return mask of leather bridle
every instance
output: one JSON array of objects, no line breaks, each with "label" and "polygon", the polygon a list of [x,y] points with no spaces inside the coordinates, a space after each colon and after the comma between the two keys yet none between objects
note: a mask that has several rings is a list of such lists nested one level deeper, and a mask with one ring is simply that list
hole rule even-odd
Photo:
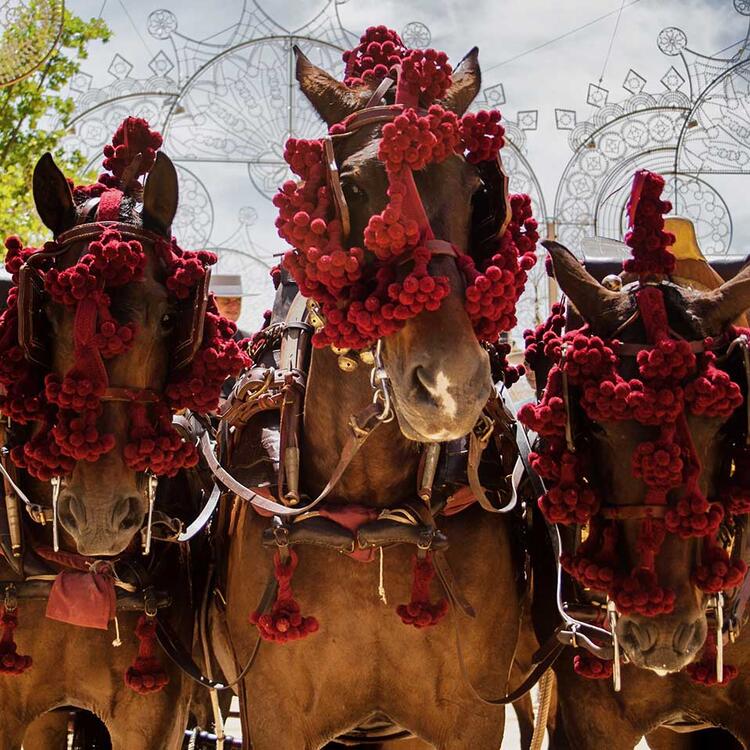
[{"label": "leather bridle", "polygon": [[[564,598],[565,581],[568,577],[561,564],[560,557],[564,549],[564,542],[559,525],[549,522],[542,514],[538,514],[544,519],[551,545],[556,567],[556,609],[562,621],[552,636],[562,643],[577,648],[583,648],[600,659],[613,661],[614,691],[619,691],[621,682],[620,667],[620,650],[616,631],[617,613],[613,602],[597,603],[593,599],[571,602]],[[750,597],[750,572],[731,598],[725,599],[721,594],[707,597],[706,609],[714,612],[717,629],[717,671],[720,681],[723,663],[723,646],[728,641],[735,642],[742,624]],[[750,446],[750,342],[744,333],[734,338],[723,335],[716,338],[707,345],[704,339],[689,341],[689,348],[695,354],[708,352],[724,352],[723,359],[728,358],[738,347],[742,353],[742,362],[745,375],[745,441]],[[598,512],[605,520],[624,521],[664,518],[668,506],[640,503],[631,505],[603,504]],[[536,497],[541,497],[546,491],[544,480],[532,470],[528,458],[536,439],[534,434],[519,427],[517,432],[519,449]],[[739,528],[740,544],[734,544],[738,528],[724,535],[723,544],[744,558],[750,557],[747,521],[742,521]],[[563,399],[566,423],[565,434],[569,449],[575,450],[572,406],[565,375],[563,373]],[[654,344],[625,342],[618,345],[617,352],[618,357],[637,357],[638,353],[652,348]],[[614,339],[634,324],[641,314],[637,310],[609,338]],[[578,613],[599,621],[604,616],[611,628],[605,629],[583,618]],[[670,328],[670,333],[675,339],[685,339]],[[565,351],[563,343],[561,366],[564,362]]]}]

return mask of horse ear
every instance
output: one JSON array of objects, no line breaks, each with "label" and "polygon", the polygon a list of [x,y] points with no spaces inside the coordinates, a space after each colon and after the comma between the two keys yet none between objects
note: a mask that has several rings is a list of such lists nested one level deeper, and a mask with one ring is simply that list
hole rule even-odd
[{"label": "horse ear", "polygon": [[293,48],[296,58],[296,77],[302,91],[311,103],[316,111],[329,126],[339,122],[346,117],[364,106],[366,99],[371,93],[368,88],[353,89],[338,81],[325,71],[314,65],[295,44]]},{"label": "horse ear", "polygon": [[442,101],[443,105],[460,117],[464,114],[479,92],[481,85],[481,73],[478,58],[478,47],[474,46],[467,54],[458,65],[452,76],[452,82]]},{"label": "horse ear", "polygon": [[177,210],[179,193],[177,173],[171,160],[164,153],[158,152],[154,166],[150,171],[144,188],[143,205],[143,223],[145,228],[155,230],[162,233],[168,233]]},{"label": "horse ear", "polygon": [[620,293],[612,291],[601,285],[569,250],[557,242],[546,240],[541,243],[548,251],[551,257],[556,281],[560,287],[584,319],[596,332],[607,333],[615,330],[620,321],[619,308],[624,296]]},{"label": "horse ear", "polygon": [[723,284],[717,289],[701,294],[689,304],[689,309],[692,315],[702,321],[706,331],[716,334],[720,332],[750,308],[750,263],[747,263],[733,278]]},{"label": "horse ear", "polygon": [[40,158],[35,167],[32,182],[35,206],[42,221],[56,236],[76,224],[76,212],[74,200],[69,183],[61,171],[55,163],[51,154],[47,152]]}]

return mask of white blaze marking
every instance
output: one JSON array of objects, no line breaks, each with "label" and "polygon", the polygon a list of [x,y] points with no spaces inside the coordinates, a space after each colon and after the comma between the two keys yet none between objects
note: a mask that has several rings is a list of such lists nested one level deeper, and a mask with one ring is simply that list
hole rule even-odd
[{"label": "white blaze marking", "polygon": [[446,374],[441,370],[436,377],[433,395],[439,402],[450,418],[455,418],[458,406],[455,398],[451,395],[450,390],[451,383]]}]

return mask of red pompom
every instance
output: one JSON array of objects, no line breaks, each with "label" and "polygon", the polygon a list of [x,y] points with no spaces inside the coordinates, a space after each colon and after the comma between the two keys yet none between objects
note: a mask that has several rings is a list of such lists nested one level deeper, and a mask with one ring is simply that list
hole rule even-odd
[{"label": "red pompom", "polygon": [[135,692],[144,695],[161,691],[169,682],[169,677],[156,655],[157,642],[156,637],[156,619],[143,614],[140,617],[136,626],[135,633],[139,641],[139,647],[137,655],[125,675],[125,684]]},{"label": "red pompom", "polygon": [[576,673],[583,677],[590,679],[611,679],[613,672],[613,663],[609,660],[603,660],[585,651],[582,651],[574,656],[574,669]]},{"label": "red pompom", "polygon": [[302,616],[299,603],[295,600],[291,587],[291,580],[298,565],[298,557],[296,552],[291,548],[287,562],[282,562],[278,551],[274,557],[274,575],[278,584],[278,592],[270,613],[255,612],[251,616],[250,621],[257,626],[261,638],[265,640],[283,644],[293,640],[298,640],[316,632],[319,628],[317,618]]},{"label": "red pompom", "polygon": [[111,144],[104,146],[104,156],[103,167],[120,180],[126,169],[136,157],[140,154],[141,160],[134,177],[147,174],[155,163],[156,151],[161,147],[163,139],[160,133],[151,130],[148,122],[144,118],[127,117],[120,125],[115,133]]},{"label": "red pompom", "polygon": [[434,567],[429,552],[422,560],[415,555],[413,559],[413,579],[411,599],[409,603],[398,605],[397,612],[404,624],[411,625],[418,629],[432,626],[436,624],[444,617],[448,610],[448,604],[446,599],[442,598],[435,602],[430,602],[430,585],[435,575]]}]

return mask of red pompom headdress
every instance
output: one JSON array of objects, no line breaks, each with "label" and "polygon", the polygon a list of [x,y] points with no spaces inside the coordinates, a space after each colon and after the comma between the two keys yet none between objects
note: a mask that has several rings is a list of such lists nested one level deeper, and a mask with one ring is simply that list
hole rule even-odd
[{"label": "red pompom headdress", "polygon": [[[405,321],[426,310],[436,310],[450,291],[447,277],[434,277],[428,271],[434,237],[414,182],[413,172],[443,161],[456,152],[474,164],[496,159],[505,139],[499,111],[470,113],[460,118],[437,102],[450,87],[452,70],[445,54],[434,50],[408,50],[396,32],[381,26],[367,29],[356,48],[344,54],[347,86],[375,86],[388,76],[397,80],[396,103],[402,109],[383,127],[378,153],[388,175],[387,205],[381,213],[371,216],[364,233],[364,247],[348,247],[327,180],[323,140],[288,140],[284,157],[300,181],[287,181],[273,200],[280,212],[276,223],[280,236],[293,246],[283,260],[304,295],[318,302],[326,325],[314,335],[314,345],[361,349],[371,346],[376,340],[400,329]],[[479,338],[491,342],[516,324],[515,307],[526,280],[526,273],[535,263],[534,249],[539,236],[528,196],[512,196],[510,224],[478,270],[470,254],[459,254],[459,263],[467,282],[466,307]],[[330,128],[331,136],[345,133],[356,117],[356,113]],[[399,264],[412,259],[413,267],[403,280],[396,278]]]},{"label": "red pompom headdress", "polygon": [[[547,324],[525,334],[530,365],[542,354],[553,363],[542,400],[536,405],[524,405],[518,418],[541,437],[537,452],[531,454],[532,467],[548,483],[548,490],[538,501],[541,511],[552,524],[589,525],[588,536],[574,554],[564,553],[560,561],[564,569],[584,587],[607,594],[616,604],[618,612],[654,616],[673,611],[675,593],[658,585],[655,562],[667,534],[704,538],[702,561],[693,572],[694,585],[710,594],[738,587],[747,572],[742,560],[731,560],[718,539],[719,525],[750,509],[742,499],[748,495],[747,452],[739,451],[729,488],[718,501],[707,500],[700,487],[701,466],[687,423],[686,413],[726,419],[744,402],[743,394],[727,373],[717,368],[710,339],[696,355],[688,341],[675,337],[669,327],[662,289],[652,284],[642,284],[635,293],[639,313],[649,345],[636,353],[639,377],[626,380],[620,375],[619,340],[605,341],[590,333],[587,326],[563,334],[562,308],[555,308]],[[646,484],[646,492],[636,548],[639,559],[631,571],[622,571],[616,551],[620,520],[628,518],[617,505],[605,506],[588,478],[592,472],[585,455],[572,451],[566,439],[567,409],[564,379],[578,391],[583,412],[594,422],[632,420],[659,428],[658,438],[639,443],[632,456],[632,475]],[[660,197],[665,184],[662,177],[644,170],[636,173],[628,209],[630,228],[624,239],[633,252],[623,267],[643,280],[668,276],[675,269],[675,257],[669,248],[676,239],[664,230],[663,214],[671,210],[671,204]],[[669,496],[676,488],[682,489],[677,499]]]},{"label": "red pompom headdress", "polygon": [[[31,439],[11,450],[14,463],[42,481],[70,472],[79,460],[94,461],[114,448],[114,436],[100,433],[97,424],[109,382],[105,361],[121,355],[131,349],[137,331],[134,322],[119,324],[110,311],[110,292],[142,278],[148,260],[140,240],[124,238],[118,229],[103,224],[99,236],[90,242],[75,264],[60,270],[49,257],[36,265],[42,274],[45,292],[52,301],[70,309],[75,315],[73,330],[75,363],[64,375],[48,372],[26,360],[18,342],[18,273],[22,264],[38,253],[55,253],[56,242],[47,243],[42,249],[24,247],[16,236],[6,239],[6,267],[13,281],[7,308],[0,318],[0,382],[5,392],[0,397],[0,411],[19,423],[37,422],[40,426]],[[201,413],[217,407],[221,385],[227,376],[237,374],[248,360],[233,339],[236,325],[220,316],[212,300],[204,322],[202,343],[190,366],[174,374],[159,401],[142,403],[135,391],[131,408],[131,442],[124,447],[125,462],[134,470],[172,476],[181,468],[193,466],[198,461],[195,447],[185,443],[171,425],[171,411],[187,407]],[[123,195],[139,198],[143,190],[138,178],[151,170],[163,138],[142,119],[129,117],[117,129],[112,144],[104,148],[104,172],[93,185],[72,187],[77,204],[98,196],[97,221],[118,220]],[[167,291],[176,299],[184,299],[216,260],[214,253],[182,251],[175,241],[153,235],[154,249],[165,271]]]}]

